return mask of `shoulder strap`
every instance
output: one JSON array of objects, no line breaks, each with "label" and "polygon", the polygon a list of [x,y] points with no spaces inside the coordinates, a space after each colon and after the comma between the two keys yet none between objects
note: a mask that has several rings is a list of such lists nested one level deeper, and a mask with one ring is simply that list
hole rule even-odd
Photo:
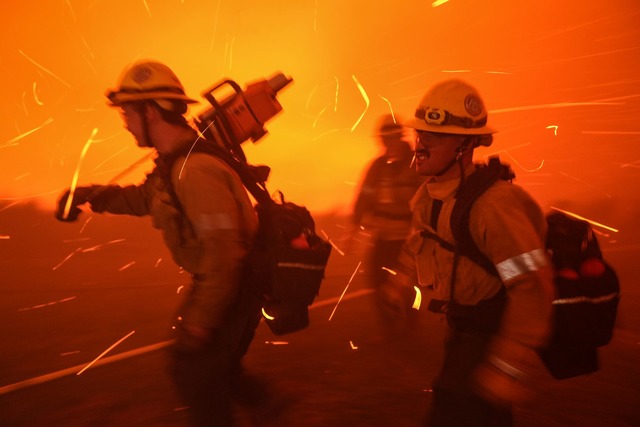
[{"label": "shoulder strap", "polygon": [[212,155],[220,159],[233,169],[237,173],[246,189],[249,191],[259,204],[268,204],[275,203],[271,197],[264,183],[269,172],[268,166],[252,166],[245,161],[238,158],[228,151],[209,141],[204,140],[200,143],[196,144],[191,152],[199,152]]},{"label": "shoulder strap", "polygon": [[458,190],[456,196],[456,200],[451,217],[451,227],[455,242],[456,250],[459,254],[467,257],[483,268],[492,275],[498,276],[497,270],[493,264],[484,253],[482,253],[475,243],[471,235],[469,228],[469,224],[470,212],[474,202],[492,185],[500,179],[510,181],[515,177],[509,166],[501,164],[498,157],[490,157],[487,165],[481,166],[469,176]]}]

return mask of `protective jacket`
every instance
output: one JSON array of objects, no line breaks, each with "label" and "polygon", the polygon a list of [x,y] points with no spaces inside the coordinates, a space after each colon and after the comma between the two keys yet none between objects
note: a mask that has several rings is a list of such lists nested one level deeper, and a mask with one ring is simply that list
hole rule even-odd
[{"label": "protective jacket", "polygon": [[[195,152],[187,156],[187,150],[177,150],[174,154],[166,156],[160,155],[155,161],[156,166],[141,185],[119,186],[109,186],[90,202],[93,211],[141,216],[150,214],[154,227],[161,230],[166,244],[177,264],[192,275],[193,285],[182,316],[184,321],[197,326],[212,328],[219,326],[235,302],[238,295],[244,259],[251,247],[257,227],[257,220],[251,201],[236,172],[223,162],[211,155]],[[190,147],[194,140],[186,141],[180,147]]]},{"label": "protective jacket", "polygon": [[388,240],[402,240],[406,238],[410,229],[411,217],[409,202],[424,179],[417,174],[411,164],[413,153],[407,143],[407,148],[400,158],[391,158],[386,155],[376,158],[368,169],[360,189],[353,211],[352,222],[357,225],[362,225],[381,239]]},{"label": "protective jacket", "polygon": [[[541,346],[548,338],[550,322],[552,287],[552,275],[544,246],[546,224],[543,213],[536,203],[521,187],[499,180],[477,199],[470,212],[469,230],[476,245],[494,264],[500,276],[496,277],[468,258],[461,256],[458,261],[454,289],[454,302],[464,306],[474,306],[491,299],[506,289],[507,301],[502,319],[488,356],[503,367],[514,367],[518,373],[526,367],[527,361],[534,353],[530,350]],[[442,182],[428,181],[420,188],[412,201],[413,219],[413,231],[406,244],[401,259],[405,276],[403,282],[405,286],[413,286],[416,282],[423,286],[433,287],[438,299],[450,302],[450,287],[454,254],[434,240],[419,234],[423,230],[434,233],[447,242],[454,243],[450,220],[460,179]],[[432,206],[436,199],[442,201],[442,207],[436,219],[432,219]],[[466,172],[467,177],[474,169],[473,164]]]}]

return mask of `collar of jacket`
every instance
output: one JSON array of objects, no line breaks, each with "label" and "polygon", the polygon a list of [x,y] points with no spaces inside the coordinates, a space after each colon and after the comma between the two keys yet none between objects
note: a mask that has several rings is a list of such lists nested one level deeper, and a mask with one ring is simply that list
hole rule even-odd
[{"label": "collar of jacket", "polygon": [[[453,179],[445,181],[437,181],[432,178],[426,183],[427,192],[432,199],[446,200],[454,196],[460,184],[460,176]],[[477,167],[473,164],[469,165],[465,171],[465,176],[469,176]]]}]

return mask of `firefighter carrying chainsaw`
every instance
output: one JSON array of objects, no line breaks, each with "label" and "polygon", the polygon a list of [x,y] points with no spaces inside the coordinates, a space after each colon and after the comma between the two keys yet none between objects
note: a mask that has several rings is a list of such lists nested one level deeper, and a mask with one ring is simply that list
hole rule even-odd
[{"label": "firefighter carrying chainsaw", "polygon": [[[214,107],[197,117],[200,132],[185,119],[188,105],[198,102],[186,95],[182,84],[171,69],[159,62],[144,60],[133,64],[123,72],[116,88],[106,92],[109,105],[118,109],[126,128],[133,136],[138,146],[152,148],[157,154],[153,170],[140,185],[83,186],[66,190],[59,201],[55,216],[62,221],[74,221],[82,211],[78,206],[88,204],[93,212],[151,217],[153,226],[161,231],[175,262],[192,276],[192,282],[178,317],[176,343],[172,350],[171,372],[179,392],[188,406],[195,425],[233,426],[232,401],[237,380],[242,376],[241,359],[247,350],[260,319],[262,302],[259,293],[245,285],[247,256],[252,250],[258,228],[258,219],[243,180],[266,181],[265,170],[248,168],[239,144],[251,137],[254,141],[264,135],[263,124],[282,109],[274,96],[292,80],[279,74],[268,80],[256,82],[226,104],[218,102],[210,90],[203,95]],[[199,148],[207,144],[222,153],[219,157]],[[230,164],[243,166],[248,172],[240,174]],[[297,240],[310,236],[297,229]],[[225,81],[229,85],[237,89],[235,82]]]}]

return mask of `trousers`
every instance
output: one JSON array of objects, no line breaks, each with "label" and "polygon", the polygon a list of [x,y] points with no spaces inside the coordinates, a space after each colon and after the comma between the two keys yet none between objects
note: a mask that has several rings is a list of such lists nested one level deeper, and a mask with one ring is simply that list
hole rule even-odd
[{"label": "trousers", "polygon": [[507,406],[497,406],[483,399],[474,393],[472,381],[474,371],[486,357],[489,344],[493,335],[497,332],[506,304],[506,293],[504,288],[498,295],[475,306],[464,306],[452,304],[447,311],[449,329],[445,345],[445,358],[444,363],[433,384],[433,397],[431,407],[427,415],[426,426],[431,427],[511,427],[513,423],[512,410]]},{"label": "trousers", "polygon": [[234,385],[239,382],[242,375],[241,359],[245,355],[254,336],[256,328],[260,320],[260,300],[252,295],[242,295],[237,304],[220,327],[216,329],[207,344],[196,349],[185,349],[176,344],[170,351],[171,360],[170,373],[179,395],[189,407],[190,418],[194,426],[214,426],[229,427],[234,425],[232,406],[233,400],[243,397],[237,395]]}]

